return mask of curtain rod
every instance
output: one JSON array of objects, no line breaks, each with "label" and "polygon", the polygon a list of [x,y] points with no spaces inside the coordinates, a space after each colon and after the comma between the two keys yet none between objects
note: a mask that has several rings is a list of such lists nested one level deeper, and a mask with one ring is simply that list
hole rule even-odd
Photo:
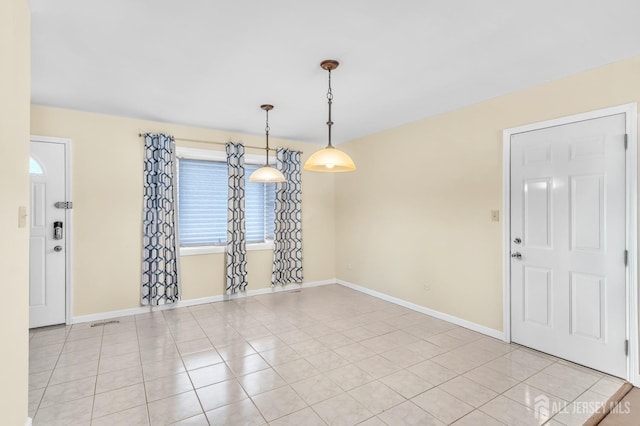
[{"label": "curtain rod", "polygon": [[[179,140],[183,141],[192,142],[204,143],[220,145],[226,145],[226,142],[223,142],[207,140],[194,139],[186,138],[174,137],[175,140]],[[264,147],[260,147],[248,145],[245,145],[245,148],[264,150],[266,148]],[[141,137],[145,136],[145,134],[139,132],[138,136]],[[278,149],[273,148],[269,148],[270,151],[274,151],[274,152]]]}]

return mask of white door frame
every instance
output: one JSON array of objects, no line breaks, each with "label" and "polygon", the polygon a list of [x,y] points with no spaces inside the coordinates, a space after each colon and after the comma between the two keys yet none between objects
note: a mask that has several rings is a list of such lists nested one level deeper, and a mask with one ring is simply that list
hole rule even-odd
[{"label": "white door frame", "polygon": [[[72,324],[73,293],[72,290],[72,229],[73,209],[65,209],[65,224],[64,228],[65,236],[65,250],[66,254],[65,259],[65,323],[68,325]],[[39,142],[56,144],[60,144],[64,146],[65,155],[65,184],[66,200],[58,200],[61,201],[72,201],[71,168],[71,139],[33,135],[29,138],[31,142]]]},{"label": "white door frame", "polygon": [[628,253],[628,260],[626,284],[626,307],[627,311],[626,326],[626,333],[629,344],[629,355],[627,359],[627,375],[626,379],[636,386],[640,386],[638,311],[637,250],[637,197],[638,153],[637,102],[579,114],[503,130],[503,248],[503,319],[504,341],[511,343],[511,293],[510,289],[511,277],[510,207],[511,203],[510,170],[511,158],[511,136],[518,133],[526,132],[624,113],[626,118],[626,133],[628,137],[628,145],[626,161],[626,242]]}]

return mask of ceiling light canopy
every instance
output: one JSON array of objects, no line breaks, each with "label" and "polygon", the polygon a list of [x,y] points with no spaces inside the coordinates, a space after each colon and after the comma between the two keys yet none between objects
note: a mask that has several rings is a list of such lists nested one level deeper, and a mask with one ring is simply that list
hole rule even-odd
[{"label": "ceiling light canopy", "polygon": [[328,119],[327,123],[328,129],[328,145],[323,149],[314,153],[309,157],[304,166],[305,170],[321,172],[349,172],[357,169],[352,159],[345,153],[332,145],[331,135],[331,131],[333,123],[331,114],[332,110],[333,95],[331,85],[331,71],[338,67],[339,62],[335,60],[325,60],[321,62],[321,67],[328,72],[328,90],[327,94],[328,104]]},{"label": "ceiling light canopy", "polygon": [[250,182],[262,182],[266,183],[277,182],[285,182],[285,177],[280,171],[275,168],[270,166],[269,161],[269,132],[270,130],[268,118],[269,111],[273,109],[273,105],[265,104],[260,106],[266,113],[266,124],[265,128],[266,138],[266,146],[265,150],[266,154],[266,164],[252,173],[250,177]]}]

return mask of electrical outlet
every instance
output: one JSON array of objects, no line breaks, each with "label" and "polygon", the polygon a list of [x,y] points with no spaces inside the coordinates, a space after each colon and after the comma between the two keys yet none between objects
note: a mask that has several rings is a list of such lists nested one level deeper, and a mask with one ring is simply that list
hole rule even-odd
[{"label": "electrical outlet", "polygon": [[491,213],[491,221],[495,222],[499,222],[500,218],[500,215],[499,210],[492,210]]},{"label": "electrical outlet", "polygon": [[430,289],[429,285],[425,283],[424,285],[423,283],[423,287],[424,291],[429,291]]},{"label": "electrical outlet", "polygon": [[353,268],[351,263],[349,263],[348,265],[347,263],[347,268],[348,270],[352,270]]}]

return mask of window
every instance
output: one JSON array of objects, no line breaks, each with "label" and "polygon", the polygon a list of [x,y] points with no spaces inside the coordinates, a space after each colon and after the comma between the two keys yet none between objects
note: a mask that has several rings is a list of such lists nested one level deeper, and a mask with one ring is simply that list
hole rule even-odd
[{"label": "window", "polygon": [[29,170],[30,174],[38,175],[42,175],[44,174],[43,169],[39,162],[32,157],[30,157],[29,161]]},{"label": "window", "polygon": [[[181,254],[192,254],[220,252],[226,243],[227,225],[227,167],[225,154],[221,152],[178,148],[178,185],[179,239],[181,247]],[[249,177],[253,171],[262,166],[258,164],[245,164],[245,215],[247,244],[267,243],[267,245],[256,245],[247,248],[271,248],[274,234],[275,218],[275,184],[249,182]],[[245,155],[245,162],[261,161],[258,156]]]}]

